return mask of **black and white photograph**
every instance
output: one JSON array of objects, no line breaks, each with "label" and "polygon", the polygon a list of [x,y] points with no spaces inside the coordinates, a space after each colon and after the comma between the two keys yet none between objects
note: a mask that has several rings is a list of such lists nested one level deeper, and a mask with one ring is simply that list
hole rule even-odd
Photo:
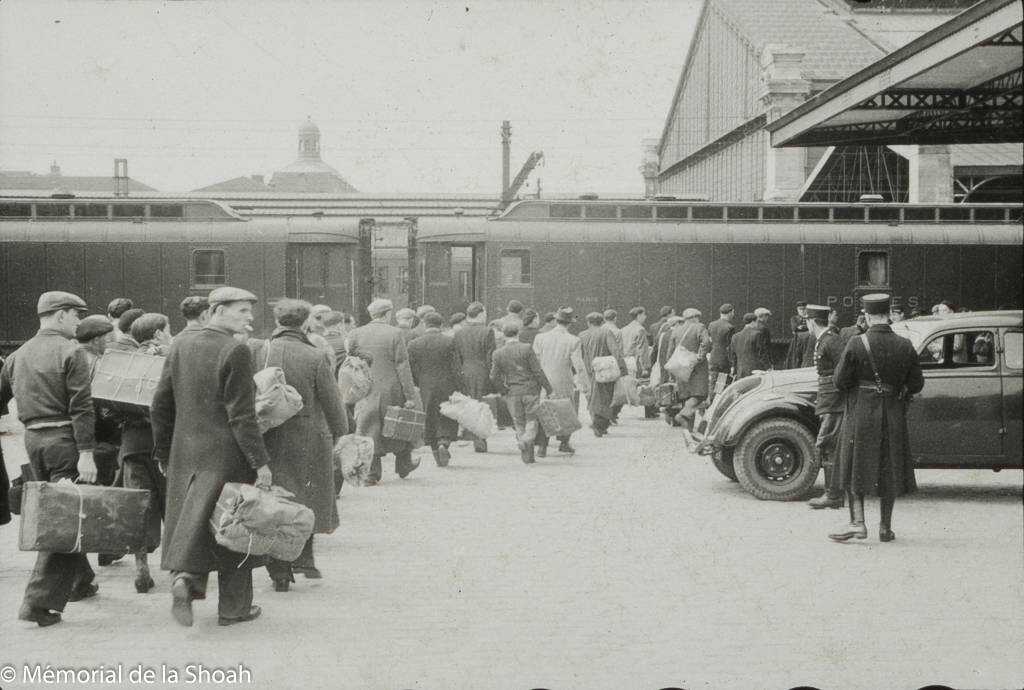
[{"label": "black and white photograph", "polygon": [[117,687],[390,690],[1021,690],[1024,676],[1024,4],[1004,0],[0,0],[0,689]]}]

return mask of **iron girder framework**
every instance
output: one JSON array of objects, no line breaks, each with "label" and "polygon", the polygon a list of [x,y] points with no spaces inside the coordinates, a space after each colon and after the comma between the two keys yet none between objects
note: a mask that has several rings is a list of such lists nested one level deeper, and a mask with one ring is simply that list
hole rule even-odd
[{"label": "iron girder framework", "polygon": [[858,203],[864,194],[880,194],[886,203],[907,203],[909,195],[909,161],[887,147],[848,146],[835,148],[825,166],[800,198],[802,202]]}]

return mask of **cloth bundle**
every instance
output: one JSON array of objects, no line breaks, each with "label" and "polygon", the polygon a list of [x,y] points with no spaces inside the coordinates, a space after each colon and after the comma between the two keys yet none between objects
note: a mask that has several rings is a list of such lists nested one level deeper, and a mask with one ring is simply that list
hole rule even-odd
[{"label": "cloth bundle", "polygon": [[153,508],[151,491],[79,484],[64,480],[57,482],[28,481],[23,484],[19,548],[25,551],[44,551],[62,553],[97,553],[122,554],[145,550],[147,514]]},{"label": "cloth bundle", "polygon": [[582,427],[577,414],[573,401],[566,398],[547,398],[536,403],[536,414],[546,434],[551,437],[567,436]]},{"label": "cloth bundle", "polygon": [[416,445],[421,444],[425,429],[426,414],[422,411],[398,406],[388,406],[383,422],[382,436],[389,438],[412,443]]},{"label": "cloth bundle", "polygon": [[637,381],[635,377],[627,374],[616,380],[612,401],[612,405],[641,405],[640,400]]},{"label": "cloth bundle", "polygon": [[348,434],[339,438],[333,449],[332,455],[335,469],[341,471],[346,483],[350,482],[358,486],[363,486],[368,478],[374,453],[374,441],[372,437],[353,434]]},{"label": "cloth bundle", "polygon": [[301,396],[295,388],[286,382],[283,370],[279,367],[267,367],[254,374],[253,379],[256,385],[255,410],[260,432],[263,433],[282,424],[297,414],[303,407],[303,401]]},{"label": "cloth bundle", "polygon": [[592,364],[595,381],[599,383],[607,383],[616,381],[620,376],[620,371],[617,359],[613,356],[608,356],[594,357]]},{"label": "cloth bundle", "polygon": [[372,389],[372,376],[370,366],[364,359],[348,355],[339,367],[337,374],[337,381],[343,401],[346,405],[352,405],[365,397]]},{"label": "cloth bundle", "polygon": [[480,439],[486,439],[493,433],[496,427],[495,419],[490,407],[487,403],[476,400],[458,392],[453,392],[448,401],[442,402],[439,407],[441,414],[456,421],[465,429]]},{"label": "cloth bundle", "polygon": [[693,370],[699,362],[700,359],[698,354],[691,351],[681,344],[679,344],[665,365],[664,369],[675,377],[678,382],[684,383],[688,381]]},{"label": "cloth bundle", "polygon": [[299,556],[314,527],[314,514],[310,508],[288,499],[294,495],[281,487],[273,487],[269,490],[260,489],[252,485],[231,482],[225,484],[211,516],[210,527],[217,543],[234,552],[258,556],[268,555],[281,561],[293,561]]},{"label": "cloth bundle", "polygon": [[656,393],[649,380],[638,380],[637,391],[638,405],[648,407],[658,405],[658,399]]}]

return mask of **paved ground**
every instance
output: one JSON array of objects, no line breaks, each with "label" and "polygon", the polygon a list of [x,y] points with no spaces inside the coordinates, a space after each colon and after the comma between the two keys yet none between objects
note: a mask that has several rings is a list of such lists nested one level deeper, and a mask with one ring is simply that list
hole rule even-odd
[{"label": "paved ground", "polygon": [[[755,500],[717,473],[707,461],[681,452],[676,433],[661,422],[644,422],[634,411],[604,440],[580,433],[576,457],[552,457],[534,466],[521,465],[508,431],[492,441],[493,454],[475,456],[465,445],[456,449],[450,469],[425,465],[404,482],[388,471],[382,486],[343,491],[341,530],[316,542],[324,581],[300,580],[290,593],[274,593],[264,571],[255,572],[261,620],[232,628],[217,628],[214,601],[196,602],[197,625],[187,630],[170,621],[167,575],[159,573],[155,593],[136,595],[127,562],[99,570],[100,597],[68,607],[63,624],[45,630],[13,620],[34,555],[16,550],[16,524],[0,530],[0,665],[38,663],[66,667],[153,667],[159,681],[162,665],[185,674],[187,664],[250,669],[255,688],[411,688],[786,688],[803,684],[840,689],[916,688],[935,682],[963,688],[1020,688],[1024,675],[1021,472],[919,472],[920,493],[896,504],[894,544],[878,544],[876,504],[869,504],[870,540],[838,546],[824,537],[845,513]],[[1,437],[12,470],[21,454],[19,435]],[[5,690],[24,683],[0,682]]]}]

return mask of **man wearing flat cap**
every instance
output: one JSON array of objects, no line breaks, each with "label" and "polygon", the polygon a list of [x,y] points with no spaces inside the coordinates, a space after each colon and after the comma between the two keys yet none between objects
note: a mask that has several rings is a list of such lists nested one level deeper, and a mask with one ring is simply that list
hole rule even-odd
[{"label": "man wearing flat cap", "polygon": [[[568,307],[562,307],[555,312],[555,326],[549,331],[539,333],[534,340],[532,347],[551,386],[553,397],[562,397],[571,400],[574,408],[578,411],[580,394],[575,385],[575,376],[582,376],[585,370],[583,362],[580,338],[569,332],[568,328],[575,319],[574,310]],[[559,452],[571,454],[575,452],[571,444],[571,435],[559,436]]]},{"label": "man wearing flat cap", "polygon": [[831,308],[825,306],[812,304],[806,306],[807,326],[813,345],[808,348],[813,354],[812,365],[816,367],[818,382],[815,412],[819,419],[819,429],[816,441],[816,448],[820,464],[824,470],[826,492],[821,496],[810,500],[809,504],[812,509],[839,508],[844,506],[844,495],[839,483],[839,474],[836,470],[836,448],[844,410],[843,397],[835,387],[832,376],[843,351],[843,343],[834,327],[830,323]]},{"label": "man wearing flat cap", "polygon": [[269,488],[272,479],[268,455],[255,415],[255,388],[250,349],[233,336],[250,330],[256,296],[240,288],[222,287],[209,293],[209,321],[202,331],[192,337],[172,343],[150,408],[154,444],[153,457],[166,476],[166,504],[161,567],[172,572],[172,617],[183,626],[193,625],[192,600],[204,598],[209,571],[218,571],[218,624],[229,625],[255,619],[261,612],[253,603],[251,568],[262,565],[262,560],[230,551],[217,544],[208,525],[224,484],[235,481]]},{"label": "man wearing flat cap", "polygon": [[669,358],[679,345],[697,355],[697,363],[693,368],[688,379],[676,379],[676,398],[682,405],[681,410],[674,417],[675,422],[689,431],[693,431],[697,407],[708,397],[709,381],[707,354],[711,348],[711,340],[706,327],[700,320],[702,312],[692,307],[684,310],[681,322],[673,326],[669,333],[669,339],[666,349]]},{"label": "man wearing flat cap", "polygon": [[[91,366],[87,355],[74,340],[80,320],[79,313],[87,309],[86,303],[76,295],[65,292],[46,292],[40,296],[37,306],[40,329],[6,360],[0,373],[0,410],[12,399],[16,399],[19,419],[25,427],[24,442],[34,477],[40,481],[79,480],[88,483],[96,481],[97,471],[94,459],[95,437],[95,416],[90,386]],[[66,603],[94,596],[99,588],[93,582],[95,576],[85,554],[39,552],[18,616],[22,620],[34,622],[43,627],[59,623]]]},{"label": "man wearing flat cap", "polygon": [[[461,365],[461,378],[462,392],[468,396],[480,401],[490,392],[489,374],[495,349],[495,339],[493,331],[487,324],[487,316],[483,303],[473,302],[467,306],[465,319],[462,326],[455,333],[453,337]],[[466,430],[465,436],[473,440],[475,452],[488,452],[487,440],[477,438]]]},{"label": "man wearing flat cap", "polygon": [[494,352],[490,374],[491,381],[496,389],[506,394],[509,410],[512,417],[522,461],[527,464],[535,463],[534,445],[540,447],[540,457],[546,456],[547,437],[535,413],[541,389],[551,395],[552,389],[531,345],[518,340],[520,325],[510,321],[504,327],[505,344]]},{"label": "man wearing flat cap", "polygon": [[624,362],[618,340],[604,325],[603,315],[597,311],[587,315],[588,328],[580,334],[581,353],[589,387],[588,406],[592,420],[592,428],[596,437],[603,437],[607,433],[612,415],[612,400],[614,393],[615,382],[597,382],[594,375],[593,360],[599,357],[614,356],[621,375],[626,375],[628,371]]},{"label": "man wearing flat cap", "polygon": [[[708,403],[712,403],[717,392],[719,375],[729,376],[732,358],[731,349],[731,340],[736,331],[733,321],[735,314],[735,309],[731,303],[723,303],[719,309],[719,318],[709,323],[708,327],[708,333],[711,340],[711,348],[708,359],[709,379],[709,392]],[[723,376],[723,385],[725,380]]]},{"label": "man wearing flat cap", "polygon": [[371,360],[372,391],[355,404],[356,433],[374,438],[374,455],[369,478],[369,485],[377,484],[382,476],[381,458],[391,452],[395,457],[395,472],[403,479],[419,466],[412,456],[413,447],[411,442],[383,437],[383,422],[388,406],[404,406],[422,410],[422,404],[415,388],[409,364],[406,340],[401,329],[389,324],[394,304],[388,299],[376,299],[366,307],[371,321],[351,332],[349,340],[349,355]]},{"label": "man wearing flat cap", "polygon": [[878,293],[862,296],[862,302],[868,327],[865,333],[848,341],[836,366],[833,378],[836,388],[846,396],[844,417],[839,444],[840,479],[850,509],[850,524],[828,534],[831,539],[842,542],[852,538],[865,539],[867,535],[864,514],[864,495],[873,494],[880,498],[879,540],[886,543],[895,539],[891,519],[896,497],[916,490],[913,459],[910,450],[906,415],[910,397],[922,390],[924,382],[917,354],[910,341],[895,334],[888,323],[891,297],[887,294]]}]

